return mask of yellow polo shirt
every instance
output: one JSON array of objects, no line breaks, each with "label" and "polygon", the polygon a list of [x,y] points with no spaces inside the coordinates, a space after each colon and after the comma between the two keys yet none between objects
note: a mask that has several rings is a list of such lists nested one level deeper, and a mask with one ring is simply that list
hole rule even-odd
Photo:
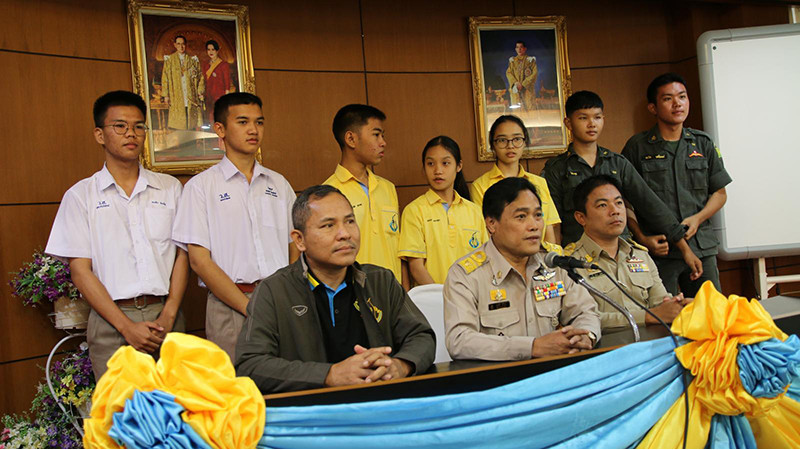
[{"label": "yellow polo shirt", "polygon": [[[533,184],[537,191],[541,200],[541,205],[543,214],[543,218],[545,225],[552,225],[561,223],[560,217],[550,194],[546,180],[542,177],[529,173],[520,165],[517,177],[525,178]],[[502,173],[495,163],[492,169],[488,171],[475,180],[470,186],[470,193],[473,202],[482,207],[484,194],[492,185],[504,178]],[[543,230],[542,240],[544,241],[546,237]]]},{"label": "yellow polo shirt", "polygon": [[343,166],[337,165],[336,172],[323,183],[339,189],[351,203],[360,232],[360,248],[357,258],[357,262],[377,265],[391,270],[399,282],[401,278],[401,266],[398,251],[400,230],[399,204],[395,187],[392,183],[385,179],[376,175],[368,169],[368,185],[369,197],[365,192],[360,182]]},{"label": "yellow polo shirt", "polygon": [[435,282],[443,284],[450,267],[455,261],[479,247],[489,239],[480,207],[455,193],[454,201],[446,211],[442,200],[431,188],[425,194],[417,198],[406,206],[402,215],[402,227],[399,256],[403,257],[426,258],[425,267]]}]

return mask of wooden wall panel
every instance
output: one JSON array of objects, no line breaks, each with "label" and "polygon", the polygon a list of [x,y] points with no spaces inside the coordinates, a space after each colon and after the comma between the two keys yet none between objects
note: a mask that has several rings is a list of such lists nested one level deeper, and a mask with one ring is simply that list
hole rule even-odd
[{"label": "wooden wall panel", "polygon": [[34,206],[0,206],[0,248],[0,321],[0,363],[13,360],[46,354],[57,341],[64,336],[63,332],[55,330],[47,314],[53,310],[52,305],[46,304],[36,308],[23,305],[21,300],[11,295],[10,281],[15,273],[22,267],[24,262],[30,262],[33,251],[37,249],[44,249],[58,205],[38,205]]},{"label": "wooden wall panel", "polygon": [[[661,1],[615,0],[605,0],[601,1],[585,0],[565,2],[542,2],[529,0],[516,2],[517,16],[532,16],[561,15],[566,16],[567,30],[567,42],[571,67],[589,67],[638,64],[669,61],[668,28],[662,9],[663,5]],[[600,14],[605,10],[609,14]]]},{"label": "wooden wall panel", "polygon": [[[45,373],[44,368],[47,360],[46,356],[7,364],[0,364],[0,379],[3,383],[4,389],[0,390],[0,415],[22,413],[30,409],[32,401],[36,393],[36,387],[40,381],[44,382]],[[65,346],[72,345],[69,341]],[[73,341],[80,341],[76,337]]]},{"label": "wooden wall panel", "polygon": [[334,115],[343,106],[350,103],[362,103],[366,101],[363,74],[258,71],[256,84],[258,92],[264,102],[264,113],[266,118],[265,137],[262,146],[262,161],[266,166],[283,174],[297,191],[322,182],[333,173],[341,157],[340,150],[332,134],[331,127]]},{"label": "wooden wall panel", "polygon": [[92,105],[98,96],[112,89],[132,89],[130,64],[22,54],[5,53],[0,68],[0,77],[9,86],[19,86],[3,101],[2,110],[4,120],[0,121],[0,133],[3,137],[3,150],[0,154],[0,166],[6,169],[0,183],[0,203],[15,203],[60,201],[66,189],[79,180],[90,175],[102,166],[103,151],[93,137]]},{"label": "wooden wall panel", "polygon": [[[129,61],[128,34],[124,1],[91,0],[81,1],[36,0],[5,0],[3,4],[3,13],[0,17],[0,48],[10,50],[122,61]],[[91,77],[92,83],[100,77]]]},{"label": "wooden wall panel", "polygon": [[428,188],[427,184],[423,186],[415,186],[399,187],[397,188],[398,200],[401,212],[405,207],[407,205],[421,195],[427,192]]},{"label": "wooden wall panel", "polygon": [[468,39],[468,17],[473,16],[498,16],[511,15],[513,2],[508,0],[498,1],[472,0],[455,3],[424,0],[412,0],[401,2],[362,2],[362,9],[366,66],[368,71],[413,72],[462,71],[470,72],[470,59]]},{"label": "wooden wall panel", "polygon": [[477,148],[470,74],[368,74],[370,103],[380,108],[387,114],[387,133],[388,149],[384,161],[376,171],[398,185],[416,185],[427,184],[421,169],[421,152],[428,140],[438,135],[445,134],[456,140],[461,148],[465,177],[471,181],[490,168],[491,163],[477,163]]},{"label": "wooden wall panel", "polygon": [[254,1],[250,2],[250,19],[254,64],[257,69],[277,69],[345,71],[363,71],[363,63],[358,0],[334,2],[274,2]]},{"label": "wooden wall panel", "polygon": [[671,70],[669,64],[656,64],[654,65],[644,65],[577,70],[572,73],[572,82],[573,91],[588,90],[595,92],[600,96],[604,103],[605,122],[604,129],[599,141],[600,145],[620,153],[627,140],[634,134],[649,129],[655,124],[653,116],[647,111],[646,90],[647,86],[653,78],[661,73]]}]

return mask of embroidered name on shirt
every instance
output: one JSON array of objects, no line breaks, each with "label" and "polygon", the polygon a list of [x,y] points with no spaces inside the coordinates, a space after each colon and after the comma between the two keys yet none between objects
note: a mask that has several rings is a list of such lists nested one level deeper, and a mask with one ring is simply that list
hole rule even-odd
[{"label": "embroidered name on shirt", "polygon": [[228,193],[222,193],[224,194],[219,194],[219,200],[220,202],[232,199]]},{"label": "embroidered name on shirt", "polygon": [[102,201],[99,201],[97,206],[96,209],[105,208],[110,207],[110,205],[104,200],[100,200]]},{"label": "embroidered name on shirt", "polygon": [[277,193],[272,187],[268,186],[265,191],[265,194],[273,197],[278,198],[278,194]]},{"label": "embroidered name on shirt", "polygon": [[165,206],[167,206],[165,202],[161,201],[153,200],[151,200],[151,204]]},{"label": "embroidered name on shirt", "polygon": [[441,222],[441,219],[434,219],[428,218],[430,219],[426,219],[426,222],[430,223],[434,223]]}]

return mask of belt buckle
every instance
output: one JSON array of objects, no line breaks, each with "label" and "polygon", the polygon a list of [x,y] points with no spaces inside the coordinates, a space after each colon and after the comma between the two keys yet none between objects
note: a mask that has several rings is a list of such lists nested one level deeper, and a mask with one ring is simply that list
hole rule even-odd
[{"label": "belt buckle", "polygon": [[[134,306],[136,309],[143,310],[147,305],[147,300],[146,296],[136,296],[138,297],[134,297],[133,302],[134,300]],[[142,299],[142,303],[140,306],[139,301],[141,299]]]}]

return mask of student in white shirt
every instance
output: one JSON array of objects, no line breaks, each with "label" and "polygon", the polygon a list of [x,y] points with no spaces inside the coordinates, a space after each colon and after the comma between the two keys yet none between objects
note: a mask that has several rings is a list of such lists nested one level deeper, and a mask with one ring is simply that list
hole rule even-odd
[{"label": "student in white shirt", "polygon": [[65,193],[56,216],[45,252],[68,261],[73,281],[92,309],[87,327],[87,340],[94,373],[98,379],[106,370],[107,361],[119,347],[126,344],[157,357],[161,342],[167,333],[185,329],[179,307],[186,287],[188,275],[187,253],[172,242],[170,233],[181,192],[181,183],[174,177],[145,170],[139,163],[147,129],[145,122],[146,106],[142,98],[131,92],[114,90],[98,98],[94,105],[95,139],[105,150],[105,164],[102,170],[74,185]]},{"label": "student in white shirt", "polygon": [[214,118],[214,130],[224,141],[226,154],[220,162],[187,182],[183,194],[173,230],[173,238],[176,242],[187,245],[190,265],[198,275],[201,285],[209,289],[206,314],[206,337],[229,354],[233,360],[237,340],[246,315],[246,306],[258,282],[296,259],[299,254],[290,239],[291,223],[291,208],[296,196],[288,181],[281,175],[260,165],[255,159],[263,137],[264,121],[261,98],[249,93],[238,92],[224,95],[215,103]]}]

